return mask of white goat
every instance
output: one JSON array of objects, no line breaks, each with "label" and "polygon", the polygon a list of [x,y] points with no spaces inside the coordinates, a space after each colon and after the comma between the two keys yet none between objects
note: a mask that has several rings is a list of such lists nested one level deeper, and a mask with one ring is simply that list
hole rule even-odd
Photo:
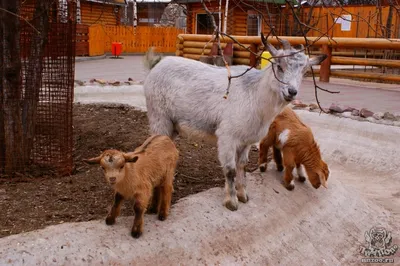
[{"label": "white goat", "polygon": [[[276,115],[296,96],[304,74],[307,67],[318,64],[325,59],[326,55],[319,56],[310,59],[303,52],[293,49],[287,41],[282,42],[284,50],[277,50],[261,35],[262,43],[275,58],[275,62],[262,70],[253,69],[241,77],[232,79],[229,98],[223,99],[228,83],[226,68],[209,65],[195,60],[172,56],[161,59],[150,52],[145,56],[145,65],[151,69],[144,83],[144,89],[151,133],[155,134],[166,135],[173,138],[178,134],[186,133],[192,135],[196,135],[217,137],[218,154],[225,178],[225,194],[224,204],[230,211],[238,210],[238,200],[244,203],[248,202],[244,167],[248,160],[248,155],[251,145],[261,140],[266,134],[270,124]],[[232,75],[237,75],[244,72],[249,66],[231,66]]]}]

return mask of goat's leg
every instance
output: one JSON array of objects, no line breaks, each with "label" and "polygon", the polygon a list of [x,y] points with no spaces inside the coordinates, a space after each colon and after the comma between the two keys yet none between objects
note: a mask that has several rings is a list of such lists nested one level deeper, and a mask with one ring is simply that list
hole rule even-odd
[{"label": "goat's leg", "polygon": [[158,186],[153,189],[153,190],[151,203],[147,211],[149,213],[154,214],[158,213],[159,209],[159,205],[160,197],[161,190],[159,186]]},{"label": "goat's leg", "polygon": [[301,182],[305,182],[306,181],[305,174],[302,167],[301,168],[301,164],[296,164],[296,168],[298,176],[298,180]]},{"label": "goat's leg", "polygon": [[168,217],[171,203],[173,187],[172,183],[166,183],[161,186],[160,201],[160,208],[159,212],[158,217],[159,220],[163,221]]},{"label": "goat's leg", "polygon": [[238,152],[238,158],[237,165],[236,169],[237,173],[236,185],[237,193],[238,200],[244,203],[245,203],[249,200],[246,190],[246,178],[245,165],[247,164],[248,160],[248,154],[250,150],[251,146],[251,144]]},{"label": "goat's leg", "polygon": [[284,181],[283,183],[287,190],[293,190],[294,188],[293,176],[292,172],[295,166],[294,158],[291,152],[285,149],[283,151],[283,163],[285,168],[284,175]]},{"label": "goat's leg", "polygon": [[[133,226],[131,230],[131,236],[135,238],[139,238],[142,234],[143,233],[144,215],[146,208],[147,205],[148,207],[149,198],[143,195],[139,195],[141,196],[136,196],[135,199],[134,210],[135,214]],[[151,192],[149,191],[148,196]]]},{"label": "goat's leg", "polygon": [[118,217],[120,213],[121,203],[122,203],[124,199],[122,195],[120,193],[116,192],[114,196],[114,200],[113,205],[107,217],[106,218],[106,224],[109,225],[113,225],[115,222],[116,217]]},{"label": "goat's leg", "polygon": [[161,111],[157,111],[152,109],[148,110],[148,114],[149,124],[151,134],[164,135],[168,136],[172,139],[174,139],[177,135],[174,129],[174,125],[170,118]]},{"label": "goat's leg", "polygon": [[273,149],[273,157],[278,171],[282,172],[284,168],[282,162],[283,164],[282,155],[280,149],[279,149],[274,146]]},{"label": "goat's leg", "polygon": [[268,153],[271,146],[273,146],[275,140],[275,136],[273,131],[272,133],[271,129],[265,137],[264,137],[260,143],[259,148],[259,152],[258,165],[261,172],[265,172],[267,169],[268,157]]},{"label": "goat's leg", "polygon": [[235,178],[237,174],[236,171],[236,156],[237,154],[235,145],[233,140],[222,137],[218,137],[218,154],[219,160],[221,164],[225,178],[225,193],[224,206],[230,210],[234,211],[238,209],[238,200],[236,190],[234,185],[235,183]]}]

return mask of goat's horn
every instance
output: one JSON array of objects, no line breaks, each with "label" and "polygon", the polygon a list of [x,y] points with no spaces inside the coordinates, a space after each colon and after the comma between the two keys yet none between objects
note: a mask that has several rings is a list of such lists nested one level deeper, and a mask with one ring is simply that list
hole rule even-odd
[{"label": "goat's horn", "polygon": [[291,46],[289,42],[290,41],[284,40],[286,39],[281,39],[280,42],[282,43],[284,50],[290,50]]},{"label": "goat's horn", "polygon": [[275,47],[269,43],[265,37],[264,36],[262,32],[261,35],[261,39],[264,46],[271,54],[272,56],[276,56],[277,55],[277,51]]}]

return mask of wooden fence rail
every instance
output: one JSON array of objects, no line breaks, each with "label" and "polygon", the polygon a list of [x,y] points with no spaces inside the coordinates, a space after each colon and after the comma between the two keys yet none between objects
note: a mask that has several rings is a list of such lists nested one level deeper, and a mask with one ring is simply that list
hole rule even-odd
[{"label": "wooden fence rail", "polygon": [[[329,75],[366,78],[393,81],[400,81],[400,75],[396,75],[375,73],[352,73],[348,71],[342,71],[336,70],[331,72],[331,64],[350,65],[376,66],[396,68],[400,68],[400,60],[394,60],[333,56],[332,48],[348,48],[369,49],[374,50],[378,49],[400,51],[400,39],[361,38],[335,38],[331,39],[326,37],[319,38],[315,37],[307,37],[307,43],[322,50],[321,51],[329,56],[321,65],[320,71],[316,71],[320,74],[320,81],[329,82]],[[180,34],[177,38],[176,43],[176,55],[198,60],[203,55],[208,55],[212,46],[211,39],[211,35]],[[234,43],[233,64],[253,65],[255,61],[255,56],[241,46]],[[256,52],[262,50],[261,38],[257,36],[233,36],[238,42],[242,43],[244,47],[248,48]],[[293,45],[306,44],[305,37],[295,37],[281,36],[278,38],[287,40]],[[221,38],[221,45],[223,49],[227,43],[234,42],[229,38]],[[279,41],[275,38],[269,37],[268,41],[274,45],[280,45]]]},{"label": "wooden fence rail", "polygon": [[156,27],[140,26],[136,27],[130,26],[115,26],[93,25],[89,27],[89,55],[91,56],[100,55],[111,51],[111,46],[112,42],[122,42],[122,49],[123,53],[145,53],[151,45],[156,48],[157,52],[164,53],[174,53],[176,48],[176,39],[178,35],[184,32],[184,30],[171,27]]}]

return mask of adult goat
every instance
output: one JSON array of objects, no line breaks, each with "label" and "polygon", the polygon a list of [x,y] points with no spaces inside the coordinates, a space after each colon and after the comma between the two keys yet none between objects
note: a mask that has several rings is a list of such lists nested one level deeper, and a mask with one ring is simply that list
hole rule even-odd
[{"label": "adult goat", "polygon": [[[264,45],[274,58],[274,63],[262,70],[252,69],[243,76],[232,79],[228,99],[223,98],[228,84],[226,67],[218,67],[182,57],[170,56],[161,59],[150,51],[144,58],[145,65],[151,70],[146,77],[144,84],[144,90],[151,133],[155,134],[166,135],[174,139],[177,134],[185,133],[191,135],[210,136],[217,139],[218,155],[225,178],[225,195],[224,204],[230,211],[238,210],[238,200],[244,203],[248,201],[248,196],[246,191],[245,166],[248,160],[248,155],[251,145],[259,141],[265,136],[274,117],[281,112],[284,107],[296,97],[305,71],[307,67],[318,64],[325,59],[325,55],[309,58],[303,52],[295,49],[286,41],[282,41],[283,49],[278,50],[268,42],[262,34],[261,38]],[[242,74],[249,66],[230,66],[232,75]]]}]

